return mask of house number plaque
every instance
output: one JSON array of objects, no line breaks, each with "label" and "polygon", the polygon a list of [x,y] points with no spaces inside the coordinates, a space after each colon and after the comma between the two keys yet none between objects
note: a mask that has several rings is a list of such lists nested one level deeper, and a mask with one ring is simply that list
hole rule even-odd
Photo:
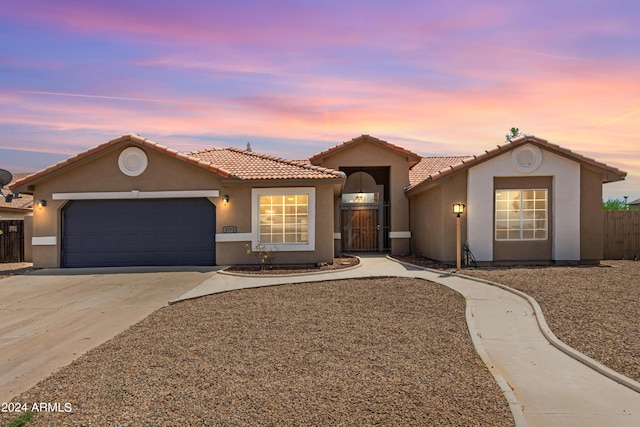
[{"label": "house number plaque", "polygon": [[223,229],[223,233],[236,233],[237,231],[237,227],[235,226],[224,226]]}]

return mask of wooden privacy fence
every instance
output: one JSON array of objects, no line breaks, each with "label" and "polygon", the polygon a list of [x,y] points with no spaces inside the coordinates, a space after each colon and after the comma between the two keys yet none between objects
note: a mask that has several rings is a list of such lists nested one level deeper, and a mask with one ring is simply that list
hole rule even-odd
[{"label": "wooden privacy fence", "polygon": [[604,211],[604,239],[603,258],[612,260],[615,259],[628,259],[626,260],[640,259],[640,210],[632,210],[628,211]]},{"label": "wooden privacy fence", "polygon": [[0,263],[7,263],[20,262],[24,261],[24,220],[2,220],[0,223],[0,231],[2,232],[0,235]]}]

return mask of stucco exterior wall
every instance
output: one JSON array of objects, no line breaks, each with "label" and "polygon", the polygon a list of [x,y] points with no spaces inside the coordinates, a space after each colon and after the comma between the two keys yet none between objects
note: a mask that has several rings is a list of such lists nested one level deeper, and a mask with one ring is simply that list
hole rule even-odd
[{"label": "stucco exterior wall", "polygon": [[[493,261],[499,262],[510,261],[547,261],[552,259],[554,225],[552,215],[547,220],[548,238],[544,240],[500,241],[494,239],[493,248]],[[519,177],[494,177],[494,190],[505,189],[546,189],[548,193],[547,208],[549,212],[553,212],[554,208],[553,203],[553,178],[548,176],[523,176]],[[495,219],[495,208],[494,210],[494,221]]]},{"label": "stucco exterior wall", "polygon": [[580,258],[582,262],[589,263],[597,263],[603,258],[604,232],[602,202],[602,178],[601,174],[582,166],[581,171],[580,218]]},{"label": "stucco exterior wall", "polygon": [[[320,166],[337,170],[341,167],[390,167],[389,182],[389,199],[391,208],[390,215],[390,232],[406,232],[410,230],[409,223],[409,204],[404,192],[404,188],[409,185],[409,164],[407,157],[372,142],[364,141],[332,154],[324,159],[319,163]],[[408,254],[410,250],[410,238],[391,238],[391,254]],[[339,209],[337,203],[334,209]],[[337,228],[339,223],[335,223]]]},{"label": "stucco exterior wall", "polygon": [[[235,188],[239,197],[239,211],[228,209],[222,218],[218,215],[218,225],[220,229],[225,225],[237,225],[238,234],[216,234],[216,256],[218,265],[247,264],[258,264],[259,260],[253,255],[247,253],[246,245],[252,246],[252,240],[256,239],[258,224],[251,224],[251,188]],[[332,263],[334,255],[334,216],[325,211],[327,206],[332,206],[334,194],[332,185],[320,185],[315,187],[315,242],[313,251],[286,251],[275,249],[275,264],[314,264],[323,262]],[[229,208],[234,202],[235,198],[230,197]],[[224,206],[217,211],[224,211]],[[233,240],[221,241],[228,238]]]},{"label": "stucco exterior wall", "polygon": [[[412,232],[411,247],[412,253],[431,259],[447,263],[456,263],[456,217],[453,213],[453,205],[457,203],[466,204],[467,182],[467,172],[465,171],[451,177],[443,183],[434,186],[416,195],[411,198],[411,226]],[[467,222],[468,210],[461,217],[461,241],[463,245],[467,239]]]},{"label": "stucco exterior wall", "polygon": [[[251,245],[251,236],[255,231],[251,215],[252,208],[251,193],[251,183],[240,185],[233,183],[229,186],[221,177],[197,167],[166,156],[146,147],[141,147],[148,157],[148,168],[138,177],[125,176],[118,167],[118,157],[125,148],[137,145],[125,142],[108,149],[97,155],[66,169],[35,185],[34,198],[47,200],[47,207],[34,207],[33,218],[33,254],[34,266],[41,268],[61,266],[62,230],[62,210],[69,200],[53,200],[53,193],[83,193],[147,191],[170,191],[219,190],[219,196],[207,198],[216,206],[216,261],[218,265],[241,263],[256,263],[256,258],[246,252],[245,243]],[[324,214],[326,207],[333,205],[333,185],[320,185],[316,190],[316,203],[320,214],[316,216],[316,250],[311,252],[285,252],[278,254],[277,263],[304,263],[331,262],[333,258],[333,216]],[[259,184],[265,187],[289,185],[295,186],[301,183],[280,181]],[[226,226],[235,226],[237,233],[223,233]],[[225,195],[229,195],[229,203],[225,206],[221,199]]]},{"label": "stucco exterior wall", "polygon": [[59,267],[62,241],[61,216],[63,207],[67,204],[68,200],[53,200],[53,193],[129,192],[133,190],[151,191],[209,190],[218,188],[222,194],[220,179],[215,175],[201,169],[170,158],[145,147],[140,147],[148,156],[148,167],[140,176],[134,177],[124,175],[119,169],[118,158],[123,149],[137,145],[126,142],[109,148],[95,156],[71,166],[35,185],[34,200],[45,199],[48,205],[42,208],[34,205],[33,218],[33,256],[34,266],[40,268]]},{"label": "stucco exterior wall", "polygon": [[511,152],[507,152],[469,169],[468,182],[468,238],[471,249],[477,261],[486,262],[493,262],[493,250],[494,230],[493,181],[494,177],[550,176],[553,180],[553,196],[552,204],[554,208],[550,215],[554,225],[552,240],[552,259],[560,261],[576,261],[580,259],[581,235],[578,207],[581,206],[581,195],[580,164],[542,148],[542,162],[534,172],[528,173],[520,172],[514,168],[511,159]]}]

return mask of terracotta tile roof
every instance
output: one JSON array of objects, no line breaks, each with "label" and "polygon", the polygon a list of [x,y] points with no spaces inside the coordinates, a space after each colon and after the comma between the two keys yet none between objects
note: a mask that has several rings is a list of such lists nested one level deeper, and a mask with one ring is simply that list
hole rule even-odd
[{"label": "terracotta tile roof", "polygon": [[[13,210],[33,210],[33,196],[28,194],[20,194],[19,198],[15,198],[10,202],[6,202],[4,197],[0,197],[0,210],[6,210],[8,209]],[[11,182],[7,185],[2,188],[2,192],[6,195],[12,192],[9,187],[14,183],[30,175],[30,174],[21,173],[19,174],[13,174],[13,178]]]},{"label": "terracotta tile roof", "polygon": [[443,157],[431,156],[429,157],[423,157],[420,162],[412,167],[409,172],[409,178],[410,186],[413,186],[423,181],[432,175],[438,172],[461,162],[464,160],[472,158],[471,156],[445,156]]},{"label": "terracotta tile roof", "polygon": [[420,161],[421,156],[411,151],[383,140],[367,135],[361,135],[361,136],[334,146],[320,152],[314,155],[309,159],[312,164],[328,156],[332,155],[353,145],[366,141],[375,143],[405,156],[410,160],[416,161]]},{"label": "terracotta tile roof", "polygon": [[304,160],[287,160],[258,153],[234,148],[204,150],[188,153],[188,155],[209,162],[229,171],[233,176],[244,180],[277,179],[344,179],[344,173],[334,170],[315,166]]},{"label": "terracotta tile roof", "polygon": [[524,144],[531,143],[547,149],[558,154],[584,164],[601,170],[606,173],[606,177],[602,182],[610,182],[624,179],[627,173],[616,168],[587,157],[568,149],[564,148],[532,135],[525,135],[511,141],[490,150],[486,150],[484,153],[463,159],[459,162],[448,166],[438,171],[427,174],[423,180],[416,183],[412,183],[405,189],[408,193],[429,182],[433,182],[442,178],[490,159]]},{"label": "terracotta tile roof", "polygon": [[136,134],[130,133],[111,140],[98,146],[92,148],[44,169],[29,175],[11,184],[11,188],[23,186],[54,172],[76,163],[100,151],[124,141],[128,141],[141,146],[149,148],[161,153],[207,170],[228,179],[231,174],[227,171],[201,159],[193,157],[169,148],[142,137]]}]

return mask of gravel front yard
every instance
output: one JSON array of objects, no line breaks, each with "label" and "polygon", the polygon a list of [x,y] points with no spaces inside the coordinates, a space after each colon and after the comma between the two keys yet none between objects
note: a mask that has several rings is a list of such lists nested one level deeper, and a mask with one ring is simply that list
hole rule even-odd
[{"label": "gravel front yard", "polygon": [[[179,303],[159,310],[120,335],[84,355],[14,400],[18,402],[71,402],[74,413],[37,413],[35,425],[113,426],[308,425],[513,425],[513,419],[504,396],[472,346],[465,320],[465,301],[460,295],[440,285],[414,279],[361,279],[354,280],[280,286],[231,292]],[[15,417],[0,413],[0,422]]]},{"label": "gravel front yard", "polygon": [[554,334],[565,343],[616,371],[640,382],[640,262],[628,261],[603,261],[601,266],[567,267],[552,267],[464,270],[465,274],[501,283],[524,292],[533,297],[540,305],[546,320]]}]

